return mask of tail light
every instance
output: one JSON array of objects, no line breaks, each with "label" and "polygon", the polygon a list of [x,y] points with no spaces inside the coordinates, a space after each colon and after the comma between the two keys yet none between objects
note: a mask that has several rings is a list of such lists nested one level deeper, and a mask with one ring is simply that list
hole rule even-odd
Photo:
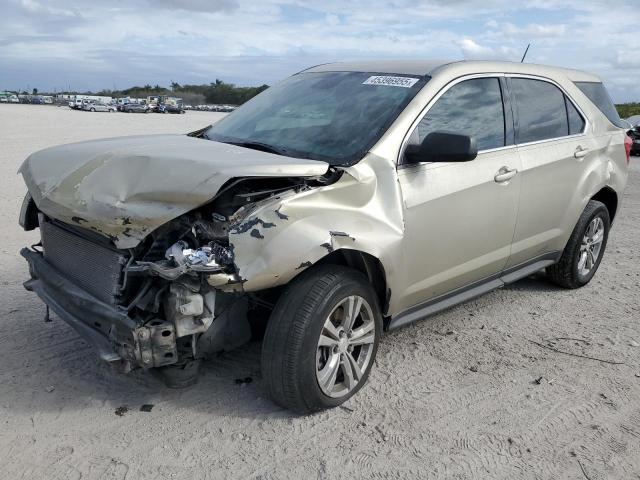
[{"label": "tail light", "polygon": [[633,144],[633,140],[627,135],[625,135],[624,145],[628,164],[630,161],[631,149]]}]

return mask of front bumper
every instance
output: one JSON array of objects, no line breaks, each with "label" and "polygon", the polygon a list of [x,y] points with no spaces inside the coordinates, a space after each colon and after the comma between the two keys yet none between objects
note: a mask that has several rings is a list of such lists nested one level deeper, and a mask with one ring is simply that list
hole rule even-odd
[{"label": "front bumper", "polygon": [[99,300],[67,278],[64,274],[47,262],[41,253],[24,247],[20,253],[28,261],[31,278],[23,284],[26,289],[34,292],[61,318],[72,327],[95,348],[100,358],[108,362],[119,364],[125,371],[137,367],[149,368],[172,364],[177,361],[174,325],[162,320],[154,320],[144,325],[130,317],[124,308],[110,306]]}]

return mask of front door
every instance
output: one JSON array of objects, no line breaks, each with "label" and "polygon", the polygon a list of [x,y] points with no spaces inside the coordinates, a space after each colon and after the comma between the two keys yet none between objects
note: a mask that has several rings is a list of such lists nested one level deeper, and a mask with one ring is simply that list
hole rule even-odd
[{"label": "front door", "polygon": [[405,208],[404,269],[406,289],[401,295],[400,310],[404,309],[500,273],[509,258],[516,220],[520,190],[520,162],[509,127],[512,118],[507,104],[506,122],[501,82],[497,77],[482,77],[459,81],[445,90],[430,108],[411,135],[409,143],[419,142],[429,133],[435,131],[451,131],[476,137],[479,153],[476,159],[461,163],[429,163],[399,166],[399,179]]}]

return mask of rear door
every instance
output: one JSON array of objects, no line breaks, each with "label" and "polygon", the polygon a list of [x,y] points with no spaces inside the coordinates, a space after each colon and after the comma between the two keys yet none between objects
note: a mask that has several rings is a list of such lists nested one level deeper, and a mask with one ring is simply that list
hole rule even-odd
[{"label": "rear door", "polygon": [[405,208],[404,262],[402,266],[407,283],[402,302],[406,308],[497,274],[502,271],[509,257],[516,219],[520,182],[518,173],[520,163],[513,141],[513,123],[508,98],[503,95],[505,84],[497,75],[453,81],[434,101],[409,137],[409,143],[419,143],[429,133],[443,130],[474,136],[480,152],[475,160],[461,163],[425,163],[399,166],[398,175]]},{"label": "rear door", "polygon": [[515,116],[516,141],[521,163],[521,195],[519,204],[518,219],[513,241],[512,252],[507,268],[524,264],[536,259],[542,259],[562,250],[580,212],[575,212],[577,189],[586,171],[585,166],[593,157],[595,149],[589,136],[585,134],[587,126],[586,117],[563,90],[551,80],[536,77],[513,76],[508,79]]}]

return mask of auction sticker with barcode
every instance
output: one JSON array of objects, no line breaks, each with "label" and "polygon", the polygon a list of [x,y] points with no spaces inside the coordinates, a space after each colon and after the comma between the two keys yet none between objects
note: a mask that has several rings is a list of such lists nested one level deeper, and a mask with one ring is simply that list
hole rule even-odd
[{"label": "auction sticker with barcode", "polygon": [[408,88],[412,87],[420,79],[416,78],[407,77],[387,76],[371,76],[366,80],[362,83],[368,85],[377,85],[392,86]]}]

